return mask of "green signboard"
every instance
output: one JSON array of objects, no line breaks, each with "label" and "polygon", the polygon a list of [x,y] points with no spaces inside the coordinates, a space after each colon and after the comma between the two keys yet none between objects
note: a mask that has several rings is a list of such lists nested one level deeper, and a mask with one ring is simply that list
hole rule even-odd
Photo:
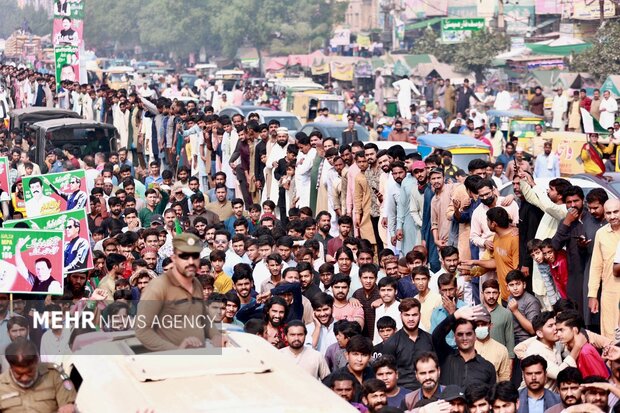
[{"label": "green signboard", "polygon": [[472,31],[477,31],[484,30],[485,26],[485,18],[445,18],[441,20],[442,36],[442,41],[445,43],[458,43],[463,42]]},{"label": "green signboard", "polygon": [[460,19],[454,18],[446,18],[442,20],[442,31],[479,31],[484,29],[485,25],[485,18],[464,18]]}]

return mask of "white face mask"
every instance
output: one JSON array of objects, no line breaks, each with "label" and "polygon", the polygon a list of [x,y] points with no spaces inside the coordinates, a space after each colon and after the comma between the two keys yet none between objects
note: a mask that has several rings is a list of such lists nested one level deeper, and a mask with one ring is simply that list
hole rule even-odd
[{"label": "white face mask", "polygon": [[487,326],[478,326],[480,327],[476,327],[475,332],[477,339],[482,340],[486,339],[489,335],[489,327]]}]

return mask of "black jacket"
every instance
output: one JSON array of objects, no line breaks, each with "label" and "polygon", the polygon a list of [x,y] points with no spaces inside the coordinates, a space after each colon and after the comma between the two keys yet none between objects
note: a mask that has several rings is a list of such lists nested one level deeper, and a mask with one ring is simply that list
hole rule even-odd
[{"label": "black jacket", "polygon": [[446,336],[452,329],[456,321],[454,315],[450,315],[437,326],[433,332],[432,338],[441,367],[440,383],[443,385],[457,385],[463,388],[471,384],[483,383],[492,386],[496,383],[496,371],[493,365],[488,361],[478,354],[472,359],[467,362],[463,359],[459,352],[446,343]]}]

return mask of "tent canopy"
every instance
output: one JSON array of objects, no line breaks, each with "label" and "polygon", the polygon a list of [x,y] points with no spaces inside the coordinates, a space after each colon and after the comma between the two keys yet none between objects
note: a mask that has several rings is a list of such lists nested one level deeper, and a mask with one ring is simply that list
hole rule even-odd
[{"label": "tent canopy", "polygon": [[620,97],[620,75],[610,75],[605,81],[601,87],[602,91],[606,90],[610,90],[611,94],[615,95],[616,97]]}]

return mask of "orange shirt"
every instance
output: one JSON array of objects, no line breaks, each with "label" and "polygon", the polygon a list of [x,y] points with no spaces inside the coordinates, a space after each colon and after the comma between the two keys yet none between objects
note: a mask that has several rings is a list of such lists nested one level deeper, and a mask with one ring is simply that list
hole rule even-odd
[{"label": "orange shirt", "polygon": [[496,271],[498,280],[500,287],[500,294],[503,301],[507,301],[510,295],[507,287],[506,278],[507,274],[512,270],[519,268],[519,238],[511,233],[509,233],[502,236],[495,234],[493,241],[494,248],[492,258],[494,258],[496,262]]}]

